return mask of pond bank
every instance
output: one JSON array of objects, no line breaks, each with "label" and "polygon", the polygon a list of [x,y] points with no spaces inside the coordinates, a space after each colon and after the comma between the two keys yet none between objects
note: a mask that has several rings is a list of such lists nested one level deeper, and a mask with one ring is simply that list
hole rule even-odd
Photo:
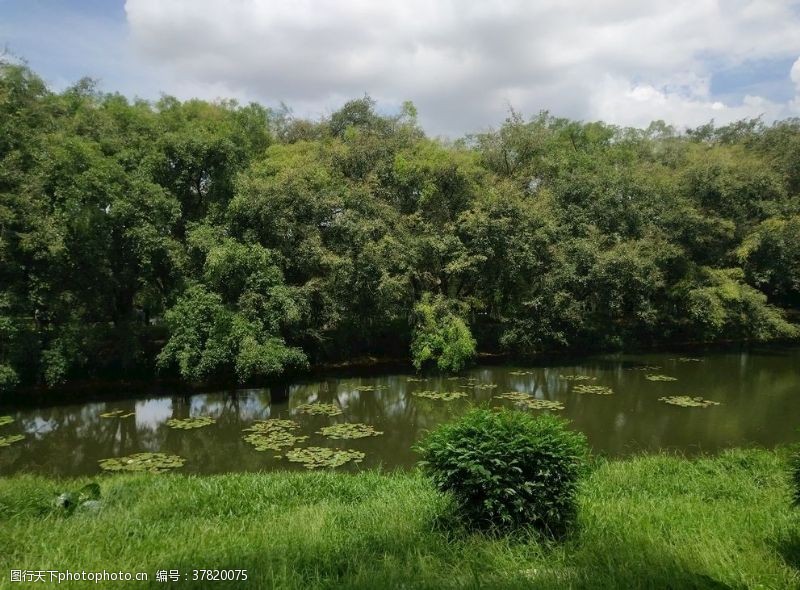
[{"label": "pond bank", "polygon": [[[214,583],[214,587],[341,588],[606,588],[797,588],[800,581],[800,510],[793,509],[783,451],[731,450],[712,458],[689,459],[661,454],[600,462],[581,488],[578,529],[565,543],[548,545],[526,537],[494,539],[460,530],[448,523],[448,504],[419,473],[365,471],[354,475],[328,472],[248,474],[209,476],[163,475],[111,476],[60,480],[23,475],[0,479],[0,589],[17,587],[9,581],[10,569],[107,570],[149,573],[150,582],[135,587],[166,587],[155,579],[156,570],[180,569],[183,581],[178,587],[209,588],[209,581],[192,581],[193,569],[246,569],[248,583]],[[77,512],[67,517],[52,501],[61,492],[77,489],[92,480],[101,484],[102,506],[99,512]],[[106,582],[92,587],[117,588],[120,582]]]},{"label": "pond bank", "polygon": [[[195,383],[189,383],[176,376],[144,376],[140,374],[122,375],[116,378],[75,379],[54,387],[39,385],[28,385],[0,395],[0,410],[16,407],[32,407],[72,403],[149,397],[156,393],[175,394],[188,396],[213,391],[249,388],[284,387],[294,382],[334,377],[372,376],[390,371],[412,374],[418,373],[412,365],[410,357],[362,356],[345,361],[316,363],[305,371],[293,371],[274,378],[242,383],[221,379]],[[724,341],[712,343],[687,342],[642,346],[632,350],[606,351],[579,351],[575,350],[551,351],[528,355],[493,352],[479,352],[473,365],[496,365],[509,364],[539,367],[548,365],[557,366],[603,357],[663,352],[692,355],[716,352],[781,349],[800,346],[800,342],[792,340],[761,343],[742,341]],[[436,371],[423,371],[423,374],[436,374]]]}]

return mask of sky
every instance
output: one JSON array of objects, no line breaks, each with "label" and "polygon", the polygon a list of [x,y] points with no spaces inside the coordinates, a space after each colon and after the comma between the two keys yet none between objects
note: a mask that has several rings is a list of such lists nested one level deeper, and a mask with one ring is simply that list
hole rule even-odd
[{"label": "sky", "polygon": [[23,59],[57,91],[86,76],[98,79],[102,90],[155,100],[163,93],[182,98],[234,98],[277,107],[283,101],[299,116],[326,117],[347,100],[370,94],[383,112],[394,112],[407,99],[417,106],[420,122],[430,134],[454,137],[500,125],[511,107],[530,117],[545,109],[558,116],[638,127],[660,118],[682,129],[714,120],[719,124],[760,116],[767,122],[800,115],[800,0],[276,0],[0,0],[0,45],[10,55]]}]

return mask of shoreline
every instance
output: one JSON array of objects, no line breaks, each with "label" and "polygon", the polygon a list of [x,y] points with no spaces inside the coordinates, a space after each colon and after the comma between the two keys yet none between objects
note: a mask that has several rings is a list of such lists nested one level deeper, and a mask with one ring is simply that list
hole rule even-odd
[{"label": "shoreline", "polygon": [[[326,362],[313,365],[306,371],[289,372],[277,377],[243,383],[222,379],[210,380],[200,383],[189,383],[175,376],[136,377],[77,379],[52,388],[42,385],[21,387],[0,397],[0,410],[6,408],[58,406],[67,403],[84,403],[94,401],[112,401],[122,399],[140,399],[157,395],[177,394],[188,397],[213,391],[276,387],[328,377],[369,376],[390,371],[435,375],[436,371],[416,371],[409,357],[361,356],[348,361]],[[479,352],[471,366],[486,365],[519,364],[532,367],[558,366],[591,360],[602,361],[605,357],[665,353],[701,353],[706,354],[792,348],[800,347],[800,341],[776,341],[764,342],[742,341],[720,341],[712,343],[676,343],[639,347],[629,350],[583,351],[550,351],[529,355],[489,352]]]}]

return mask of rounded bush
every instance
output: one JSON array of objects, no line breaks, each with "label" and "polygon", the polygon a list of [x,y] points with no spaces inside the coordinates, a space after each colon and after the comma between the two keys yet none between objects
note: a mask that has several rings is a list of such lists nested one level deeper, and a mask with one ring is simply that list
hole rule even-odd
[{"label": "rounded bush", "polygon": [[552,536],[563,534],[575,518],[577,486],[587,464],[588,446],[584,435],[566,428],[567,422],[551,415],[535,417],[519,411],[474,409],[457,421],[443,425],[428,435],[417,447],[422,456],[421,466],[432,478],[439,490],[451,493],[456,500],[458,513],[470,526],[492,530],[507,530],[519,527],[531,527]]}]

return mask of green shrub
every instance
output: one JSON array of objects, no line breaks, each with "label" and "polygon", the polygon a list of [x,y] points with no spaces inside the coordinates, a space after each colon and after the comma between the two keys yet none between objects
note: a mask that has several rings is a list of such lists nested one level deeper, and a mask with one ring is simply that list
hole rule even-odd
[{"label": "green shrub", "polygon": [[429,474],[440,491],[449,492],[455,498],[460,516],[471,526],[491,530],[508,530],[519,527],[529,527],[554,536],[565,532],[574,519],[576,511],[576,493],[580,477],[587,464],[588,446],[584,435],[567,429],[565,421],[550,415],[535,417],[519,411],[475,409],[457,421],[441,426],[426,437],[417,447],[422,456],[421,467]]}]

